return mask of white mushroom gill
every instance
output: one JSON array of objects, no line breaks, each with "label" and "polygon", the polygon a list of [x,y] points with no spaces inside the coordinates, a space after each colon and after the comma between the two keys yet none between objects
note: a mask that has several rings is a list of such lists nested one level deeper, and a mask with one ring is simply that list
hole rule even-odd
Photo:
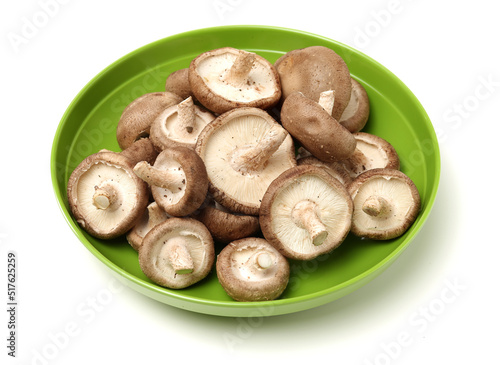
[{"label": "white mushroom gill", "polygon": [[327,90],[329,91],[324,91],[320,93],[320,97],[319,98],[318,103],[330,116],[332,113],[334,104],[335,96],[335,91],[333,90]]},{"label": "white mushroom gill", "polygon": [[346,120],[354,116],[356,113],[359,107],[359,97],[357,91],[356,93],[356,88],[353,87],[351,90],[351,97],[349,102],[342,115],[340,119],[341,121]]},{"label": "white mushroom gill", "polygon": [[191,275],[196,275],[205,265],[207,258],[204,248],[204,244],[200,236],[193,232],[184,230],[177,229],[171,231],[163,236],[156,244],[152,251],[151,256],[155,257],[154,262],[155,268],[165,276],[177,279],[182,280],[182,276]]},{"label": "white mushroom gill", "polygon": [[252,246],[246,246],[234,251],[231,256],[232,262],[232,270],[235,276],[247,281],[260,281],[274,277],[278,269],[277,264],[277,258],[274,253],[264,248],[259,248]]},{"label": "white mushroom gill", "polygon": [[[272,228],[280,242],[287,242],[290,249],[295,252],[299,253],[310,254],[318,252],[322,250],[322,245],[339,239],[343,236],[345,231],[350,225],[351,220],[349,207],[344,196],[339,195],[335,189],[321,178],[311,175],[305,175],[291,182],[276,195],[274,204],[271,209],[272,221]],[[310,232],[306,229],[296,224],[293,218],[293,211],[297,204],[305,200],[312,201],[316,206],[315,212],[319,221],[326,227],[327,236],[321,245],[314,245]]]},{"label": "white mushroom gill", "polygon": [[216,93],[229,100],[240,102],[249,102],[254,100],[272,96],[275,92],[276,87],[274,77],[271,70],[257,59],[254,63],[248,74],[247,82],[236,86],[228,82],[226,79],[237,57],[237,53],[226,53],[210,57],[200,62],[197,68],[200,75],[208,86]]},{"label": "white mushroom gill", "polygon": [[250,115],[233,119],[213,132],[209,142],[206,146],[203,157],[207,170],[208,177],[213,184],[232,198],[252,206],[258,207],[265,192],[270,183],[280,174],[293,166],[288,156],[293,142],[291,137],[287,137],[279,147],[270,157],[261,171],[244,173],[236,171],[230,164],[231,159],[235,151],[242,146],[255,146],[270,130],[272,125],[258,116]]},{"label": "white mushroom gill", "polygon": [[243,173],[258,173],[264,168],[270,158],[276,151],[283,142],[288,134],[284,128],[276,124],[271,127],[261,139],[252,145],[245,145],[237,147],[233,152],[231,159],[231,165],[235,171]]},{"label": "white mushroom gill", "polygon": [[[131,175],[124,169],[118,166],[103,162],[97,162],[81,175],[78,181],[76,191],[78,204],[82,214],[95,225],[96,230],[109,231],[111,227],[117,227],[134,209],[137,202],[136,195],[137,197],[136,185]],[[112,191],[109,195],[110,199],[103,197],[106,195],[100,194],[101,190]]]},{"label": "white mushroom gill", "polygon": [[366,140],[361,137],[356,137],[357,142],[356,147],[366,158],[366,162],[369,166],[365,166],[366,170],[377,168],[382,168],[387,166],[388,161],[388,157],[385,151],[377,145]]},{"label": "white mushroom gill", "polygon": [[[372,230],[387,230],[394,226],[398,226],[405,221],[407,214],[414,202],[412,197],[411,190],[404,181],[396,178],[390,178],[378,177],[369,180],[362,185],[353,199],[354,207],[354,217],[359,227],[368,228]],[[390,208],[390,214],[374,215],[367,214],[363,209],[367,202],[373,201],[374,197],[382,198]]]}]

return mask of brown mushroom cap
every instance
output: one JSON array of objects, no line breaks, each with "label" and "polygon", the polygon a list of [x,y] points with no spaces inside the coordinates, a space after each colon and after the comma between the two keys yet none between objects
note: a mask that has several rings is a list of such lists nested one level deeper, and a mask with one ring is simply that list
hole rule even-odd
[{"label": "brown mushroom cap", "polygon": [[398,237],[404,233],[416,219],[420,209],[420,198],[418,190],[410,178],[399,170],[377,168],[362,173],[349,185],[348,190],[352,197],[354,205],[352,228],[352,233],[358,236],[379,240],[385,240]]},{"label": "brown mushroom cap", "polygon": [[278,74],[272,64],[264,58],[254,53],[229,47],[225,47],[203,53],[192,60],[189,69],[189,81],[192,92],[198,101],[212,112],[221,114],[232,109],[240,107],[255,107],[265,109],[270,108],[279,102],[281,95],[281,88]]},{"label": "brown mushroom cap", "polygon": [[154,199],[163,210],[170,215],[178,217],[185,216],[191,214],[204,203],[208,189],[208,181],[207,172],[204,164],[200,157],[191,149],[186,147],[178,146],[163,150],[158,156],[153,166],[142,161],[134,167],[134,172],[142,179],[146,181],[150,185],[152,194]]},{"label": "brown mushroom cap", "polygon": [[182,98],[174,93],[168,92],[156,92],[143,95],[130,103],[124,110],[118,123],[116,135],[119,146],[123,150],[129,147],[132,143],[141,138],[149,136],[150,126],[159,113],[170,106],[181,102]]},{"label": "brown mushroom cap", "polygon": [[263,110],[256,108],[237,108],[223,114],[206,126],[200,134],[195,150],[205,163],[210,183],[209,190],[217,202],[231,211],[245,214],[258,215],[261,199],[270,183],[282,172],[296,165],[293,141],[290,135],[272,118]]},{"label": "brown mushroom cap", "polygon": [[337,179],[345,186],[349,185],[351,183],[352,179],[350,175],[344,167],[340,162],[333,162],[327,163],[320,160],[313,156],[302,157],[297,159],[297,165],[312,165],[325,168],[331,175]]},{"label": "brown mushroom cap", "polygon": [[129,232],[127,233],[126,238],[127,240],[134,250],[138,251],[142,245],[142,241],[144,237],[153,227],[171,217],[161,209],[156,202],[151,202],[147,207],[143,214],[139,220]]},{"label": "brown mushroom cap", "polygon": [[188,73],[189,69],[187,68],[183,68],[173,72],[167,77],[165,85],[165,89],[167,92],[171,92],[178,95],[183,99],[194,96],[191,90],[188,77]]},{"label": "brown mushroom cap", "polygon": [[194,104],[192,97],[188,97],[187,99],[162,111],[152,123],[150,133],[150,138],[156,149],[159,151],[169,147],[180,146],[188,147],[193,149],[196,143],[199,134],[204,127],[216,117],[213,114],[205,110]]},{"label": "brown mushroom cap", "polygon": [[197,220],[189,218],[170,218],[162,223],[158,224],[147,233],[139,250],[139,264],[145,275],[158,285],[173,289],[180,289],[190,286],[206,277],[212,268],[215,258],[213,239],[205,226]]},{"label": "brown mushroom cap", "polygon": [[[149,138],[141,138],[133,143],[123,151],[119,152],[121,156],[126,157],[130,162],[133,165],[141,161],[145,161],[151,164],[156,160],[158,153]],[[103,150],[102,151],[112,152],[113,151]]]},{"label": "brown mushroom cap", "polygon": [[285,100],[282,106],[281,113],[281,122],[284,128],[293,136],[313,155],[322,161],[329,162],[343,160],[349,157],[354,151],[356,147],[356,141],[352,134],[339,123],[317,102],[308,98],[299,92],[296,92],[289,95]]},{"label": "brown mushroom cap", "polygon": [[341,161],[341,162],[352,178],[354,178],[365,171],[377,168],[381,168],[400,169],[400,164],[399,157],[395,149],[387,140],[375,135],[363,132],[352,133],[356,141],[356,148],[353,154],[345,160]]},{"label": "brown mushroom cap", "polygon": [[331,251],[341,244],[350,231],[353,208],[352,201],[345,187],[335,178],[322,168],[310,165],[302,165],[290,169],[281,174],[269,187],[263,198],[260,211],[260,221],[261,229],[267,241],[285,256],[293,259],[308,260]]},{"label": "brown mushroom cap", "polygon": [[331,115],[338,120],[347,106],[351,96],[351,77],[348,67],[342,58],[331,49],[321,46],[312,46],[301,49],[293,50],[280,57],[275,63],[275,66],[280,78],[282,89],[282,100],[286,100],[288,96],[296,92],[300,92],[310,99],[317,101],[322,91],[335,90],[335,103]]},{"label": "brown mushroom cap", "polygon": [[133,227],[144,212],[148,203],[148,186],[133,173],[133,163],[126,157],[116,152],[99,152],[84,159],[72,173],[68,182],[67,191],[68,200],[71,211],[79,225],[92,236],[103,239],[111,239],[123,235]]},{"label": "brown mushroom cap", "polygon": [[361,131],[365,126],[368,120],[370,111],[370,105],[368,96],[365,89],[359,82],[352,78],[351,77],[352,87],[350,100],[339,121],[346,129],[353,133]]},{"label": "brown mushroom cap", "polygon": [[232,213],[220,206],[212,205],[208,205],[201,210],[194,218],[202,222],[208,229],[212,235],[215,241],[225,244],[236,240],[255,235],[260,229],[258,216],[245,215]]},{"label": "brown mushroom cap", "polygon": [[273,247],[265,239],[249,237],[229,243],[221,252],[217,258],[216,267],[218,279],[221,284],[229,296],[238,301],[264,301],[276,299],[282,294],[288,283],[290,272],[289,265],[286,259]]}]

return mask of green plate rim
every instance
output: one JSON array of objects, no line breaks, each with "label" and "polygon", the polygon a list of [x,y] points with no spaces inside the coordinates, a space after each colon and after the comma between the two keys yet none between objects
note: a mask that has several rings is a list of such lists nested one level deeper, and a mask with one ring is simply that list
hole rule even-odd
[{"label": "green plate rim", "polygon": [[[357,289],[373,279],[387,267],[404,251],[421,229],[426,221],[432,209],[437,195],[440,179],[441,163],[439,145],[433,125],[425,110],[417,98],[405,84],[393,73],[377,61],[363,53],[347,45],[333,39],[305,31],[289,28],[264,25],[225,25],[191,30],[166,37],[145,45],[121,57],[105,68],[95,76],[81,89],[68,106],[59,123],[52,144],[50,161],[51,179],[55,195],[60,209],[67,223],[78,238],[91,253],[114,272],[136,285],[135,289],[150,297],[158,299],[158,295],[170,297],[173,301],[180,300],[176,303],[164,303],[196,312],[214,315],[242,317],[286,314],[313,308],[337,299]],[[309,294],[291,298],[287,298],[266,302],[237,302],[210,300],[186,296],[177,291],[159,287],[154,284],[144,281],[121,268],[106,257],[90,243],[73,220],[65,203],[65,198],[58,188],[57,167],[56,154],[61,134],[70,113],[79,100],[95,82],[112,69],[135,55],[161,43],[189,36],[201,35],[207,32],[233,30],[270,30],[276,32],[283,32],[289,35],[294,33],[311,37],[335,44],[349,52],[353,53],[384,70],[392,80],[400,85],[407,95],[425,118],[425,125],[429,130],[433,151],[435,171],[435,179],[429,194],[427,202],[427,208],[423,210],[402,243],[392,252],[382,260],[367,270],[356,276],[332,287]],[[278,309],[268,314],[264,314],[257,309],[271,307]],[[195,308],[184,307],[181,302],[194,304]],[[343,295],[334,295],[343,291]],[[296,306],[297,302],[303,305]]]}]

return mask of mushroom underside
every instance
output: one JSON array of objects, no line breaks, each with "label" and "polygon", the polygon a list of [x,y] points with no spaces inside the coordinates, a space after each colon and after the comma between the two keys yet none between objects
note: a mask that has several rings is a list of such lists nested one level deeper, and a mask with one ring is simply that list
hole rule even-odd
[{"label": "mushroom underside", "polygon": [[214,252],[213,241],[206,227],[198,221],[188,218],[172,218],[154,227],[144,238],[143,244],[139,251],[139,263],[146,276],[159,285],[174,289],[181,289],[194,284],[207,276],[214,262]]},{"label": "mushroom underside", "polygon": [[[261,155],[268,147],[261,147],[263,141],[267,141],[270,133],[276,128],[283,129],[263,111],[253,108],[246,115],[247,109],[240,108],[219,117],[219,122],[215,121],[210,124],[211,129],[205,129],[200,136],[196,149],[205,164],[210,182],[210,192],[218,203],[230,210],[244,214],[258,215],[261,200],[269,184],[282,172],[296,165],[293,148],[293,139],[287,134],[283,135],[282,143],[266,155]],[[260,161],[257,165],[253,166],[256,161]],[[272,137],[268,141],[273,144]]]},{"label": "mushroom underside", "polygon": [[264,109],[270,108],[278,102],[281,95],[281,89],[278,75],[272,64],[264,58],[253,53],[228,47],[208,51],[200,55],[192,61],[189,70],[189,81],[193,93],[200,103],[213,112],[221,114],[236,107],[258,107]]},{"label": "mushroom underside", "polygon": [[[340,196],[333,191],[330,186],[319,179],[310,181],[305,179],[296,183],[297,185],[284,190],[276,199],[271,212],[273,218],[272,229],[275,233],[278,240],[282,242],[287,242],[287,248],[292,252],[307,255],[316,255],[324,253],[325,247],[331,248],[330,242],[334,244],[339,243],[345,238],[346,232],[350,226],[350,213],[346,202],[343,196]],[[310,206],[318,217],[318,220],[323,224],[327,237],[318,245],[313,243],[314,237],[304,224],[297,224],[293,219],[293,212],[301,202],[311,202]],[[302,192],[306,193],[303,198],[299,197]],[[308,198],[306,196],[314,197],[314,202]],[[312,229],[316,229],[313,225]]]},{"label": "mushroom underside", "polygon": [[286,259],[273,247],[266,240],[259,238],[250,237],[232,242],[225,247],[218,256],[216,266],[218,279],[226,292],[234,299],[238,301],[265,301],[275,299],[281,295],[285,289],[288,283],[290,272],[289,265]]},{"label": "mushroom underside", "polygon": [[349,232],[351,226],[352,208],[352,201],[345,188],[341,183],[322,168],[310,165],[301,165],[287,171],[272,183],[265,195],[261,206],[260,223],[264,237],[284,255],[290,258],[304,260],[310,259],[331,251],[341,244]]},{"label": "mushroom underside", "polygon": [[179,145],[193,148],[202,129],[215,118],[211,113],[194,104],[192,98],[190,97],[180,103],[172,106],[164,110],[153,122],[151,126],[151,139],[157,150],[161,151],[167,148]]},{"label": "mushroom underside", "polygon": [[135,173],[150,184],[152,194],[155,201],[165,212],[173,216],[186,216],[191,214],[201,206],[205,201],[208,189],[208,179],[204,163],[194,150],[187,147],[178,146],[163,150],[158,156],[153,166],[143,163],[137,164],[134,168]]},{"label": "mushroom underside", "polygon": [[73,172],[68,183],[68,199],[73,214],[81,226],[88,232],[96,237],[106,239],[116,238],[130,230],[143,213],[147,204],[147,186],[134,175],[127,159],[114,152],[100,152],[84,160]]},{"label": "mushroom underside", "polygon": [[415,219],[416,213],[415,208],[417,204],[414,193],[406,181],[396,178],[378,177],[374,177],[364,184],[360,186],[353,198],[354,207],[353,220],[353,233],[362,236],[366,236],[375,239],[388,239],[397,237],[403,233]]},{"label": "mushroom underside", "polygon": [[345,160],[341,161],[342,164],[349,173],[352,178],[354,178],[363,172],[377,168],[383,168],[400,169],[400,164],[399,157],[393,146],[386,140],[375,135],[362,132],[358,132],[353,134],[356,140],[356,148],[353,154]]}]

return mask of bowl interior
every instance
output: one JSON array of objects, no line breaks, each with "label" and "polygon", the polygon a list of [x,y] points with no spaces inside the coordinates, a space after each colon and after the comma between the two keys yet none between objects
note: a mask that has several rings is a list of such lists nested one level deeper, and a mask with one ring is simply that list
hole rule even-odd
[{"label": "bowl interior", "polygon": [[[400,254],[419,230],[429,214],[437,191],[440,167],[439,152],[436,135],[427,114],[413,94],[399,79],[383,66],[360,52],[327,38],[295,30],[260,26],[229,26],[203,29],[172,36],[147,45],[125,56],[108,67],[87,84],[75,98],[63,116],[54,139],[51,161],[52,177],[55,194],[65,218],[80,241],[100,260],[128,281],[139,291],[165,303],[194,311],[218,315],[245,316],[255,314],[255,308],[273,307],[271,314],[284,314],[313,307],[336,299],[363,285],[377,275]],[[214,271],[200,283],[183,290],[171,290],[154,285],[140,270],[136,253],[123,238],[107,241],[96,239],[85,233],[71,217],[66,196],[66,185],[72,171],[85,157],[104,148],[119,152],[116,136],[116,127],[123,109],[134,99],[148,92],[164,91],[166,77],[173,71],[187,67],[194,57],[207,50],[228,46],[255,52],[273,62],[287,51],[314,45],[330,47],[345,59],[353,77],[364,86],[369,96],[371,111],[369,121],[363,131],[375,134],[389,141],[396,148],[401,160],[401,169],[415,182],[422,199],[422,210],[416,221],[404,235],[396,239],[379,242],[360,239],[350,235],[342,245],[332,253],[308,262],[291,262],[292,271],[289,286],[279,300],[267,303],[238,303],[229,298],[218,282]]]}]

